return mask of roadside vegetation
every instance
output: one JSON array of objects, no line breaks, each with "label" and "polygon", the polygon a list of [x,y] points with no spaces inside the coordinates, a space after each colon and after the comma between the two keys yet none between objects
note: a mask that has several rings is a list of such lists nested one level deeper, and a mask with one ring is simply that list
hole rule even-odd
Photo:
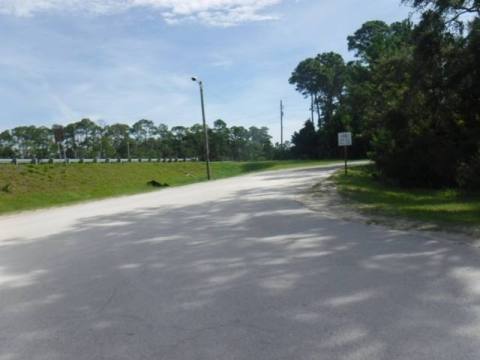
[{"label": "roadside vegetation", "polygon": [[365,211],[423,222],[480,226],[480,2],[475,0],[401,0],[404,5],[411,6],[416,16],[390,24],[380,20],[367,21],[346,40],[355,60],[347,62],[339,53],[323,52],[301,61],[293,71],[289,81],[312,105],[312,116],[292,138],[292,153],[298,157],[314,158],[338,155],[337,134],[343,131],[353,132],[353,147],[349,148],[350,155],[372,159],[372,168],[354,168],[348,177],[338,173],[334,178],[340,193],[349,198]]},{"label": "roadside vegetation", "polygon": [[[22,165],[18,166],[10,165],[0,165],[0,214],[17,211],[40,208],[123,195],[152,191],[162,187],[185,185],[205,180],[205,162],[180,162],[176,163],[130,163],[118,164]],[[283,169],[293,167],[328,164],[333,162],[323,161],[263,161],[259,162],[213,162],[212,166],[214,178],[218,179],[236,176],[256,171]]]},{"label": "roadside vegetation", "polygon": [[356,205],[358,209],[368,214],[392,216],[398,219],[404,218],[410,220],[442,225],[480,226],[480,193],[467,193],[454,189],[444,189],[440,190],[403,188],[380,180],[375,174],[373,166],[361,166],[349,169],[349,174],[345,175],[343,171],[336,173],[333,177],[338,189],[339,193],[351,201]]},{"label": "roadside vegetation", "polygon": [[379,20],[366,22],[346,40],[355,60],[346,62],[340,54],[324,52],[301,61],[291,75],[289,82],[313,104],[312,118],[292,138],[294,155],[314,158],[338,155],[337,132],[351,131],[354,136],[351,155],[364,157],[367,153],[382,177],[406,187],[437,188],[457,188],[470,191],[480,189],[480,2],[476,0],[402,0],[404,4],[411,6],[416,15],[406,20],[389,24]]}]

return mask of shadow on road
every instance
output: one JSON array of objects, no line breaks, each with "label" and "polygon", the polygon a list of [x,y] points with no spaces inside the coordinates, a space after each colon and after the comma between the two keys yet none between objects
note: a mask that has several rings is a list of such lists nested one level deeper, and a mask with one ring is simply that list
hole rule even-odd
[{"label": "shadow on road", "polygon": [[[457,244],[406,235],[381,228],[325,219],[285,196],[287,187],[276,187],[269,191],[239,191],[235,196],[211,203],[166,209],[148,208],[118,215],[84,219],[72,230],[34,241],[11,240],[0,245],[0,360],[38,359],[378,359],[455,359],[459,353],[463,359],[479,359],[480,345],[478,310],[480,306],[480,259],[474,250]],[[286,176],[301,177],[303,171],[297,170]],[[34,263],[39,267],[25,266]]]}]

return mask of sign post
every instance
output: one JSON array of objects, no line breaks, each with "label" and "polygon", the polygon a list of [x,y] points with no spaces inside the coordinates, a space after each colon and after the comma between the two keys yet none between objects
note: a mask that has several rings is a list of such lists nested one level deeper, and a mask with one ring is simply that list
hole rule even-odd
[{"label": "sign post", "polygon": [[338,133],[338,142],[339,146],[344,148],[345,171],[345,175],[349,174],[348,173],[348,147],[353,145],[352,144],[352,134],[353,133],[349,132]]}]

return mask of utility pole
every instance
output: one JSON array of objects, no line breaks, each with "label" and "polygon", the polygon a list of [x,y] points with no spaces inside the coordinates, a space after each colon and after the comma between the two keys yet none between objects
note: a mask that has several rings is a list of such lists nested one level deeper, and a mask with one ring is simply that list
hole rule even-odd
[{"label": "utility pole", "polygon": [[283,102],[281,99],[280,104],[280,112],[281,130],[281,148],[283,151],[284,143],[284,126],[283,128],[284,112]]},{"label": "utility pole", "polygon": [[208,180],[211,180],[212,175],[211,177],[210,157],[209,144],[208,135],[208,131],[206,123],[205,106],[204,101],[203,82],[195,77],[192,77],[192,81],[196,82],[198,83],[200,88],[201,106],[202,112],[203,126],[204,134],[205,148],[205,152],[207,176]]}]

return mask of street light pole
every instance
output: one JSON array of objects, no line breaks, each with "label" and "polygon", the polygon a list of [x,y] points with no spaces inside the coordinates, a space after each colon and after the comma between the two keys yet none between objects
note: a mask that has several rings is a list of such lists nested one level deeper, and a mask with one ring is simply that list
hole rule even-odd
[{"label": "street light pole", "polygon": [[200,80],[194,77],[192,77],[192,81],[197,82],[198,82],[200,90],[201,104],[202,114],[203,126],[204,134],[205,148],[205,152],[207,176],[208,180],[211,180],[212,176],[211,177],[210,157],[209,144],[208,135],[208,131],[206,122],[205,107],[204,101],[203,82]]}]

